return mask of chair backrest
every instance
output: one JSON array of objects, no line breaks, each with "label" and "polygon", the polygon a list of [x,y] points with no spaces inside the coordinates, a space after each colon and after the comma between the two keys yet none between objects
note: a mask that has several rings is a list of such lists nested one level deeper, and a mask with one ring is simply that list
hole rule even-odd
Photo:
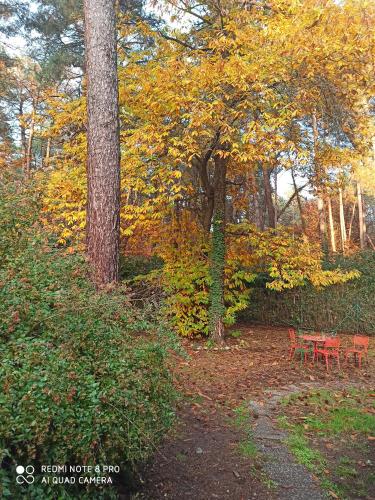
[{"label": "chair backrest", "polygon": [[339,348],[340,346],[340,338],[336,337],[330,337],[325,340],[324,347],[333,348]]},{"label": "chair backrest", "polygon": [[355,347],[361,347],[366,351],[367,351],[369,344],[369,338],[370,337],[357,335],[353,337],[353,343]]},{"label": "chair backrest", "polygon": [[293,328],[289,328],[288,331],[290,342],[294,344],[296,343],[296,330]]}]

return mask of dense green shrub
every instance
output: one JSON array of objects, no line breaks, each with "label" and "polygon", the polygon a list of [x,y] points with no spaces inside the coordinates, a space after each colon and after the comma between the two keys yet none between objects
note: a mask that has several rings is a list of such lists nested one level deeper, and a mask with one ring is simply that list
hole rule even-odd
[{"label": "dense green shrub", "polygon": [[[35,466],[37,471],[40,464],[60,464],[119,465],[124,473],[137,462],[145,459],[154,451],[155,445],[173,420],[172,404],[174,396],[171,379],[166,366],[167,349],[174,343],[163,332],[163,327],[149,320],[147,311],[134,309],[125,290],[121,288],[97,292],[86,278],[86,264],[80,255],[67,253],[56,247],[52,238],[45,235],[34,225],[15,238],[7,238],[7,264],[0,269],[0,378],[1,382],[0,403],[0,449],[2,465],[0,472],[0,497],[20,498],[23,487],[16,484],[15,465],[20,464]],[[58,493],[58,486],[42,487],[38,479],[23,493],[29,498],[53,498],[78,497],[100,498],[100,487],[92,486],[92,490],[78,493],[73,489],[65,488]],[[106,488],[102,495],[108,499],[110,492]]]},{"label": "dense green shrub", "polygon": [[293,325],[297,327],[314,329],[324,331],[361,332],[365,334],[375,334],[375,315],[374,308],[375,286],[375,252],[371,251],[357,253],[349,257],[339,256],[325,263],[325,268],[332,269],[339,265],[342,270],[356,269],[360,271],[360,277],[344,284],[334,285],[324,289],[317,289],[309,285],[299,288],[278,293],[266,289],[261,283],[252,290],[250,306],[242,315],[242,320],[260,322],[264,324],[279,325]]}]

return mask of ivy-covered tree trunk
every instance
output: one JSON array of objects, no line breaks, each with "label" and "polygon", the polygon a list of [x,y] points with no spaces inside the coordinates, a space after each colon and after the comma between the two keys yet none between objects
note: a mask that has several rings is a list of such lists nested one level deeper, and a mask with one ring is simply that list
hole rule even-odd
[{"label": "ivy-covered tree trunk", "polygon": [[215,165],[214,190],[214,209],[212,229],[212,240],[210,260],[210,274],[211,280],[210,297],[209,320],[210,336],[215,343],[223,343],[224,339],[224,325],[223,321],[225,312],[224,295],[224,279],[225,257],[225,222],[226,180],[227,160],[217,154],[214,159]]},{"label": "ivy-covered tree trunk", "polygon": [[87,224],[87,249],[92,268],[92,278],[99,285],[118,281],[119,253],[120,201],[120,164],[119,141],[117,66],[115,0],[84,0],[85,35],[87,94],[88,130],[87,128],[88,146],[87,179],[88,183]]}]

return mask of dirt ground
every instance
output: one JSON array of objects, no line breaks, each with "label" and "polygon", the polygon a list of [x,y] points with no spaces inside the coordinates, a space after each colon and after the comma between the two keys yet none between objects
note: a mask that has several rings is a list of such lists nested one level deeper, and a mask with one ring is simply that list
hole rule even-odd
[{"label": "dirt ground", "polygon": [[[343,356],[341,370],[337,369],[333,360],[331,370],[327,373],[323,364],[302,363],[298,355],[292,363],[288,358],[288,329],[242,325],[229,332],[225,347],[221,349],[207,347],[207,342],[186,340],[181,343],[188,354],[188,358],[177,357],[173,369],[177,386],[183,397],[179,405],[176,425],[160,447],[153,460],[140,474],[139,478],[142,488],[132,497],[150,500],[164,499],[179,500],[191,499],[204,500],[217,498],[227,500],[268,499],[277,498],[278,494],[259,468],[259,464],[252,458],[241,455],[237,446],[244,437],[242,432],[233,425],[234,410],[247,401],[254,399],[261,401],[270,397],[266,390],[284,387],[288,385],[314,381],[321,383],[323,388],[326,382],[335,381],[363,384],[375,388],[375,366],[374,357],[375,339],[371,339],[369,363],[360,369],[350,364],[344,367]],[[352,336],[340,334],[343,350],[350,345]]]}]

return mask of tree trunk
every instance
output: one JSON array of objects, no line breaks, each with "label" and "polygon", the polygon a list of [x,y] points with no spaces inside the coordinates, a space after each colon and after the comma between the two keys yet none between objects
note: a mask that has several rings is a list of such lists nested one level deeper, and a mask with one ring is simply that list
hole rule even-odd
[{"label": "tree trunk", "polygon": [[359,182],[357,182],[357,194],[358,208],[359,226],[360,244],[360,248],[363,249],[366,247],[366,228],[364,216],[364,212],[362,196],[361,186]]},{"label": "tree trunk", "polygon": [[50,160],[51,142],[51,138],[49,137],[47,141],[46,152],[44,160],[44,166],[48,168]]},{"label": "tree trunk", "polygon": [[97,286],[118,281],[119,255],[120,196],[120,160],[119,137],[117,64],[115,0],[84,0],[85,40],[86,61],[88,126],[87,130],[88,144],[87,179],[88,189],[87,218],[87,251],[92,267],[92,277]]},{"label": "tree trunk", "polygon": [[20,134],[22,150],[23,158],[23,164],[25,171],[26,169],[26,161],[27,147],[26,134],[25,127],[22,120],[23,120],[23,106],[24,102],[22,97],[20,97],[19,106],[19,118]]},{"label": "tree trunk", "polygon": [[277,168],[275,168],[274,173],[274,225],[275,229],[277,227],[278,215],[278,176]]},{"label": "tree trunk", "polygon": [[32,154],[32,150],[34,134],[35,120],[35,104],[33,101],[32,108],[29,135],[27,143],[26,157],[25,168],[25,173],[26,177],[30,177],[31,170]]},{"label": "tree trunk", "polygon": [[348,234],[348,238],[349,242],[351,240],[351,236],[353,224],[356,208],[357,201],[356,200],[353,202],[352,211],[349,227]]},{"label": "tree trunk", "polygon": [[302,190],[298,188],[296,182],[293,168],[291,169],[291,173],[294,189],[295,195],[297,199],[298,206],[300,214],[301,223],[302,231],[303,234],[306,234],[306,227],[301,200],[300,198],[299,191]]},{"label": "tree trunk", "polygon": [[331,249],[334,254],[337,250],[336,245],[336,240],[335,235],[333,218],[332,209],[331,197],[327,195],[328,215],[330,233]]},{"label": "tree trunk", "polygon": [[256,227],[262,231],[265,229],[264,214],[263,210],[261,209],[260,198],[259,192],[256,192],[254,196],[255,211],[256,217]]},{"label": "tree trunk", "polygon": [[260,173],[259,169],[256,171],[252,169],[249,174],[249,178],[248,180],[249,184],[249,188],[250,196],[249,194],[248,213],[248,219],[250,223],[254,224],[259,230],[264,231],[264,213],[260,205],[260,181],[259,177]]},{"label": "tree trunk", "polygon": [[328,252],[327,251],[327,235],[325,219],[324,206],[323,196],[322,175],[320,166],[317,161],[316,156],[317,149],[318,145],[318,128],[316,115],[315,111],[312,116],[313,140],[313,152],[314,162],[316,181],[317,201],[317,205],[319,216],[319,230],[321,245],[324,253]]},{"label": "tree trunk", "polygon": [[223,320],[225,312],[224,293],[225,244],[225,224],[226,192],[226,178],[227,160],[217,155],[214,158],[215,163],[214,186],[214,206],[210,270],[211,281],[210,294],[209,323],[210,335],[214,342],[219,343],[223,343],[224,339],[224,327]]},{"label": "tree trunk", "polygon": [[342,249],[343,253],[345,253],[347,237],[346,232],[346,228],[344,211],[343,198],[342,190],[343,189],[339,188],[339,208],[340,228],[341,237]]},{"label": "tree trunk", "polygon": [[272,191],[270,179],[270,174],[269,170],[262,165],[263,180],[264,190],[265,202],[267,210],[268,218],[268,226],[271,228],[275,228],[275,210],[273,202]]},{"label": "tree trunk", "polygon": [[319,229],[322,248],[325,253],[327,250],[327,235],[325,219],[324,206],[323,198],[319,196],[317,199],[317,204],[319,216]]}]

